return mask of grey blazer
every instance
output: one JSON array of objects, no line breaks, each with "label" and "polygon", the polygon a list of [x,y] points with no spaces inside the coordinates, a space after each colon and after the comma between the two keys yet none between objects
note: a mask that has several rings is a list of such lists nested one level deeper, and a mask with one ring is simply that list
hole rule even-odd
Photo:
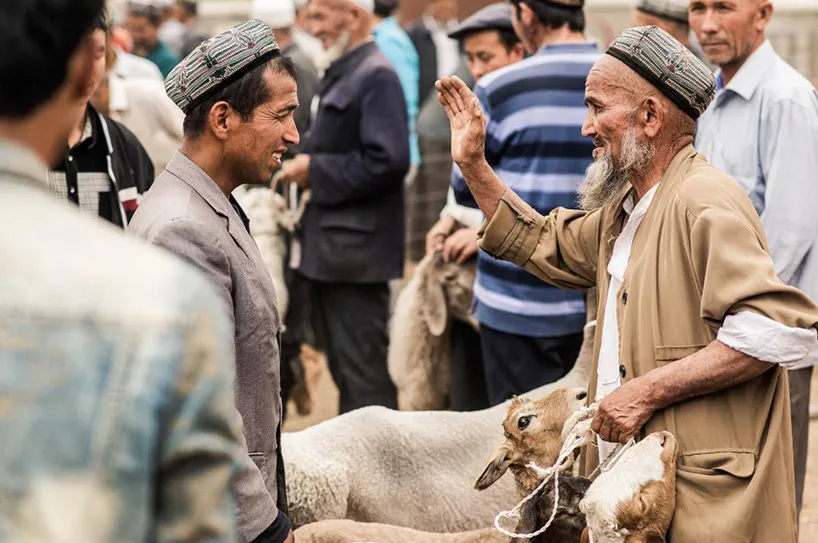
[{"label": "grey blazer", "polygon": [[239,534],[244,542],[252,541],[277,518],[277,433],[281,419],[280,370],[280,318],[273,284],[257,247],[239,215],[212,179],[181,152],[177,152],[146,194],[127,230],[171,252],[199,267],[217,288],[225,304],[225,310],[235,327],[236,401],[243,428],[248,454],[233,487],[237,503]]}]

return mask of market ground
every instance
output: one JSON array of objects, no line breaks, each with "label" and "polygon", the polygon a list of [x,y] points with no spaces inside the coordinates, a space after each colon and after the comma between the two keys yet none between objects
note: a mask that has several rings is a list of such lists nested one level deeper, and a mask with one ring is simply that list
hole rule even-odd
[{"label": "market ground", "polygon": [[[814,420],[811,424],[810,431],[810,442],[807,477],[805,487],[804,504],[800,521],[800,543],[818,543],[818,420]],[[318,389],[317,405],[310,416],[306,417],[292,416],[285,426],[284,431],[296,431],[310,426],[335,416],[337,407],[338,395],[328,372],[324,367]],[[813,376],[812,391],[812,405],[818,405],[818,372]],[[294,408],[291,404],[290,412],[294,414]]]}]

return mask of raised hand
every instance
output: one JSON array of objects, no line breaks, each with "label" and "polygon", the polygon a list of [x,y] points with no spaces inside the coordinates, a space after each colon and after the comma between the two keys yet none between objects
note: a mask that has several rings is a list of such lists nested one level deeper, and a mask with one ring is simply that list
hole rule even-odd
[{"label": "raised hand", "polygon": [[457,77],[445,77],[436,82],[436,87],[439,92],[438,98],[447,113],[452,133],[451,150],[454,162],[459,165],[482,159],[485,151],[486,123],[479,101],[465,83]]}]

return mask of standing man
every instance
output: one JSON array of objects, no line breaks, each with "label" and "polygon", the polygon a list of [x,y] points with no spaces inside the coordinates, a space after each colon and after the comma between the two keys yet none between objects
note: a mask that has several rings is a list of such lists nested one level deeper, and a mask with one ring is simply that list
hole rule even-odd
[{"label": "standing man", "polygon": [[[518,35],[532,57],[486,76],[476,84],[475,90],[488,121],[486,158],[504,182],[542,215],[556,208],[572,206],[577,199],[577,191],[592,160],[593,143],[582,135],[584,91],[588,72],[601,55],[595,44],[588,43],[584,35],[585,19],[582,0],[511,0],[512,21]],[[475,290],[474,314],[480,325],[489,399],[493,406],[538,386],[559,380],[572,369],[582,343],[586,312],[583,293],[566,291],[547,285],[509,263],[496,260],[480,252]],[[454,167],[452,183],[457,203],[478,208],[459,170]]]},{"label": "standing man", "polygon": [[[523,46],[513,29],[509,3],[502,2],[490,5],[480,10],[451,30],[450,37],[457,39],[466,57],[470,74],[476,81],[495,71],[523,60],[525,53]],[[452,346],[451,371],[450,409],[457,411],[473,411],[489,407],[485,370],[479,333],[470,324],[455,320],[451,320],[451,342]],[[479,209],[457,204],[453,190],[449,187],[447,203],[440,215],[440,219],[429,231],[426,237],[426,253],[441,250],[446,260],[463,263],[474,258],[478,254],[477,234],[484,218]],[[445,111],[435,99],[440,114],[445,118]]]},{"label": "standing man", "polygon": [[126,28],[131,35],[134,43],[134,53],[153,62],[159,69],[165,79],[172,69],[178,64],[179,58],[164,43],[159,40],[158,33],[162,20],[159,10],[152,4],[130,4]]},{"label": "standing man", "polygon": [[[452,124],[452,153],[488,220],[481,237],[481,248],[495,257],[511,261],[551,284],[573,289],[595,286],[605,311],[600,311],[589,396],[599,404],[592,426],[599,448],[587,447],[580,462],[587,477],[617,444],[658,431],[671,431],[677,441],[676,508],[667,541],[680,543],[741,541],[763,543],[796,541],[795,505],[786,367],[799,362],[815,347],[818,307],[802,292],[779,281],[768,251],[762,224],[749,198],[734,180],[710,164],[692,147],[696,120],[714,98],[716,83],[709,69],[680,43],[656,26],[626,29],[596,64],[587,79],[588,114],[582,131],[595,142],[594,161],[581,192],[582,210],[556,209],[546,217],[535,211],[504,185],[485,160],[485,123],[477,98],[459,81],[445,79],[438,84]],[[589,525],[591,540],[598,540],[600,526]]]},{"label": "standing man", "polygon": [[646,26],[655,25],[667,32],[693,52],[701,59],[705,59],[704,53],[692,35],[688,19],[688,0],[638,0],[634,8],[632,21],[634,26]]},{"label": "standing man", "polygon": [[388,374],[386,362],[389,297],[388,281],[402,277],[404,262],[404,178],[409,168],[409,138],[405,101],[397,74],[373,41],[371,16],[374,8],[373,0],[311,0],[314,30],[326,50],[343,45],[343,55],[330,65],[320,85],[317,113],[301,154],[283,167],[282,180],[312,189],[312,200],[303,218],[303,257],[299,271],[311,281],[322,330],[325,334],[330,370],[339,389],[341,413],[372,404],[396,408],[396,390]]},{"label": "standing man", "polygon": [[405,97],[409,123],[410,151],[410,171],[407,177],[407,185],[411,185],[414,181],[420,162],[420,152],[416,127],[416,123],[419,110],[419,97],[420,71],[418,54],[412,41],[406,32],[402,29],[393,15],[397,7],[397,0],[375,0],[373,19],[373,35],[377,46],[380,51],[390,62],[398,74]]},{"label": "standing man", "polygon": [[[280,447],[281,398],[280,389],[280,320],[272,279],[250,234],[247,217],[231,194],[240,185],[269,183],[288,145],[300,143],[292,115],[298,107],[296,77],[291,60],[281,56],[271,28],[256,19],[237,26],[211,39],[207,48],[197,49],[172,72],[166,83],[168,94],[185,114],[183,144],[149,192],[134,219],[130,231],[198,266],[218,289],[235,333],[236,403],[243,423],[246,442],[244,467],[232,486],[237,500],[239,532],[242,542],[280,543],[291,539]],[[229,70],[231,77],[218,77]]]},{"label": "standing man", "polygon": [[182,34],[182,41],[179,56],[183,58],[187,57],[191,52],[209,37],[202,29],[199,22],[198,13],[198,0],[176,0],[174,7],[174,17],[184,26],[184,30]]},{"label": "standing man", "polygon": [[408,31],[409,36],[416,47],[420,60],[419,104],[423,104],[435,91],[434,86],[436,80],[442,77],[451,75],[456,71],[459,64],[460,56],[457,41],[450,38],[447,33],[457,21],[457,0],[429,0],[423,17]]},{"label": "standing man", "polygon": [[[777,274],[784,283],[798,287],[814,300],[818,300],[818,214],[814,211],[818,193],[818,95],[812,84],[776,54],[764,31],[772,16],[773,6],[769,1],[743,0],[727,0],[732,9],[726,10],[709,0],[693,0],[690,5],[690,21],[709,60],[720,68],[717,74],[717,97],[698,122],[696,147],[714,165],[735,178],[749,195],[762,220]],[[811,378],[818,356],[818,350],[796,365],[790,367],[789,378],[795,464],[795,478],[797,511],[801,509],[807,459]]]},{"label": "standing man", "polygon": [[213,287],[190,266],[96,220],[82,217],[77,209],[53,197],[47,189],[46,170],[64,156],[67,140],[87,108],[88,83],[98,71],[102,0],[0,1],[0,214],[3,226],[0,232],[0,379],[4,409],[0,410],[0,434],[12,438],[0,450],[0,539],[4,541],[114,541],[170,543],[201,542],[234,543],[234,503],[228,485],[241,460],[238,425],[234,414],[228,325]]},{"label": "standing man", "polygon": [[108,20],[104,16],[97,19],[91,31],[90,39],[94,48],[94,63],[85,88],[85,112],[76,123],[67,141],[67,152],[62,159],[48,174],[48,186],[55,195],[78,206],[83,215],[99,217],[122,228],[127,226],[140,202],[143,194],[149,189],[154,179],[154,166],[148,154],[134,134],[123,125],[100,114],[90,101],[106,75],[106,56],[108,36],[110,29]]}]

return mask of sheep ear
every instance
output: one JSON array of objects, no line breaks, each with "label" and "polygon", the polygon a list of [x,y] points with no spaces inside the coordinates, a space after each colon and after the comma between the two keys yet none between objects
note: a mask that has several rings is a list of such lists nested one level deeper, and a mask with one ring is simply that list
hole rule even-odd
[{"label": "sheep ear", "polygon": [[423,309],[423,317],[431,334],[436,337],[440,337],[445,332],[448,322],[447,306],[443,287],[436,269],[427,269],[424,285],[424,289],[426,293],[426,304]]},{"label": "sheep ear", "polygon": [[504,444],[495,451],[483,471],[474,484],[475,489],[481,491],[487,489],[503,476],[511,464],[513,459],[513,453],[508,445]]},{"label": "sheep ear", "polygon": [[584,527],[580,537],[580,543],[591,543],[588,527]]}]

